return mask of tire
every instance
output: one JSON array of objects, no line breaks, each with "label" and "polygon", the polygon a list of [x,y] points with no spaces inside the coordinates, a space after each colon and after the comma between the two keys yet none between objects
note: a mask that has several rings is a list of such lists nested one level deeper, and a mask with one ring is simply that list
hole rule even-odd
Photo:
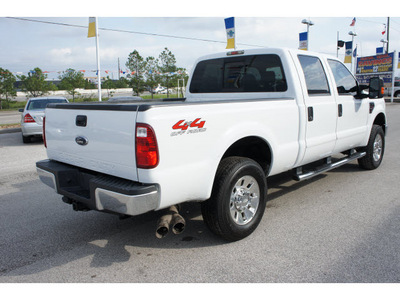
[{"label": "tire", "polygon": [[31,141],[31,137],[30,136],[26,136],[22,135],[23,144],[24,143],[30,143]]},{"label": "tire", "polygon": [[400,95],[400,91],[396,91],[394,94],[394,97],[399,97]]},{"label": "tire", "polygon": [[378,125],[373,125],[367,146],[361,150],[366,152],[366,155],[360,159],[358,161],[360,167],[367,170],[371,170],[375,169],[379,167],[382,161],[384,153],[385,147],[385,136],[382,127]]},{"label": "tire", "polygon": [[260,165],[251,159],[239,157],[230,157],[222,160],[218,168],[213,187],[211,198],[203,202],[201,208],[204,221],[211,231],[228,241],[236,241],[244,238],[250,235],[258,226],[263,216],[266,205],[266,193],[267,187],[265,175]]}]

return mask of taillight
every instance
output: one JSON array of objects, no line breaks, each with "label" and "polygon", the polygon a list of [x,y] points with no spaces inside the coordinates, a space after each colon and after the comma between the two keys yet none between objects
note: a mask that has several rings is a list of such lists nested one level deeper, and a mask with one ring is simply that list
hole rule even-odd
[{"label": "taillight", "polygon": [[47,148],[47,145],[45,131],[45,125],[46,117],[43,117],[43,132],[42,134],[45,148]]},{"label": "taillight", "polygon": [[136,128],[136,162],[138,168],[149,169],[154,168],[158,165],[159,161],[159,157],[157,141],[153,128],[149,124],[137,123]]},{"label": "taillight", "polygon": [[30,123],[35,122],[35,121],[29,113],[25,115],[24,119],[24,123]]}]

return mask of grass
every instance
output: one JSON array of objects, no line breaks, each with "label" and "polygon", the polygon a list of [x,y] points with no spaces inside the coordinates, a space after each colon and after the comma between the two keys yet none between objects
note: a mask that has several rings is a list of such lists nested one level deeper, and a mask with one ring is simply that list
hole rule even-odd
[{"label": "grass", "polygon": [[[153,99],[151,95],[147,95],[141,96],[144,100],[159,99],[167,99],[167,94],[153,94]],[[169,98],[178,98],[178,94],[169,94]]]},{"label": "grass", "polygon": [[10,124],[0,124],[0,129],[13,128],[17,128],[21,127],[21,124],[19,123],[14,123]]},{"label": "grass", "polygon": [[17,110],[21,108],[24,108],[26,104],[26,101],[11,101],[5,102],[7,101],[2,101],[2,105],[3,109],[0,111],[10,111]]}]

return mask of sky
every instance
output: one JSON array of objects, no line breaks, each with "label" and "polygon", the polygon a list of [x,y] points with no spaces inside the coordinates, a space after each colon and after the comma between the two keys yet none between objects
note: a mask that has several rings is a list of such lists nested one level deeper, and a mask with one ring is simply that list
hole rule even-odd
[{"label": "sky", "polygon": [[[366,3],[362,6],[342,0],[331,2],[310,0],[293,2],[287,1],[272,5],[268,4],[260,5],[261,1],[231,1],[218,4],[214,1],[205,0],[201,2],[177,1],[151,1],[143,2],[118,0],[99,5],[94,9],[93,1],[69,1],[68,7],[60,4],[60,9],[54,6],[54,1],[23,1],[3,9],[0,16],[0,68],[25,74],[37,66],[48,73],[48,79],[57,79],[61,72],[69,68],[86,71],[84,76],[95,76],[96,64],[96,47],[95,38],[87,38],[88,16],[98,16],[98,26],[110,30],[99,30],[99,47],[102,76],[107,75],[114,79],[118,78],[118,58],[122,71],[128,70],[125,65],[129,54],[136,49],[142,57],[152,56],[157,58],[166,46],[175,55],[178,67],[182,67],[190,71],[195,61],[198,57],[216,52],[226,52],[226,36],[224,18],[235,16],[236,41],[238,49],[269,47],[280,47],[299,48],[299,32],[306,31],[306,25],[302,24],[302,19],[309,19],[315,24],[310,27],[309,50],[336,56],[337,34],[340,40],[351,41],[350,31],[355,31],[357,35],[355,41],[360,56],[376,55],[376,48],[382,46],[381,39],[386,39],[386,34],[382,35],[389,13],[390,21],[389,51],[400,51],[400,17],[390,16],[391,1],[385,2],[387,6],[371,10]],[[344,47],[339,52],[338,57],[344,61]],[[356,17],[356,25],[350,28],[351,20]],[[189,3],[196,3],[191,8]],[[61,23],[66,25],[48,24]]]}]

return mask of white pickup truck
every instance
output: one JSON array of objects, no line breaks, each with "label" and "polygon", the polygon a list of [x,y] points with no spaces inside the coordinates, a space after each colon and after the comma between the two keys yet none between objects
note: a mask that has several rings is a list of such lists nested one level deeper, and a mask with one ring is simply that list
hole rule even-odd
[{"label": "white pickup truck", "polygon": [[[226,52],[200,58],[193,69],[184,99],[166,99],[158,102],[110,103],[105,102],[87,103],[49,104],[45,112],[44,137],[48,160],[37,162],[37,170],[41,180],[63,196],[64,202],[71,204],[75,210],[94,210],[125,216],[133,216],[151,211],[175,207],[168,212],[177,215],[176,204],[193,201],[201,202],[203,218],[210,230],[228,241],[239,240],[251,234],[257,227],[264,213],[267,199],[267,177],[290,170],[295,180],[304,180],[354,160],[364,169],[376,169],[383,159],[387,125],[384,100],[382,96],[382,79],[372,78],[369,86],[360,86],[345,66],[334,57],[299,50],[267,48],[263,49]],[[168,231],[170,217],[163,229],[157,232],[162,236]]]}]

